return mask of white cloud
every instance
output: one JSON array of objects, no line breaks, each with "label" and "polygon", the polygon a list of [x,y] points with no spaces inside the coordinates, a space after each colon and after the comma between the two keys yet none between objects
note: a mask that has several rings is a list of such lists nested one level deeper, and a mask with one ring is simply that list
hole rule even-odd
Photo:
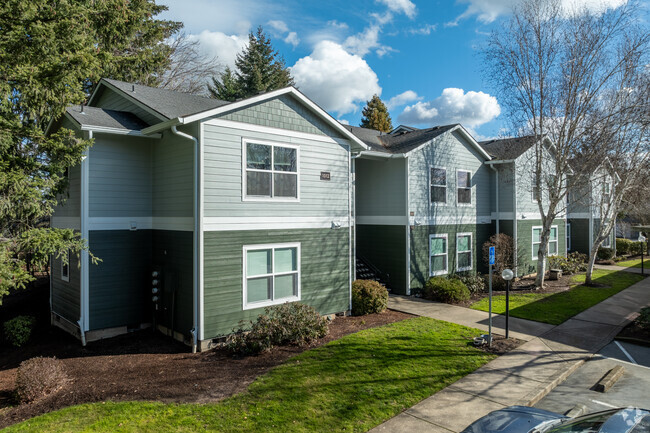
[{"label": "white cloud", "polygon": [[290,44],[295,48],[300,42],[300,40],[298,37],[296,32],[289,32],[289,34],[284,38],[284,42]]},{"label": "white cloud", "polygon": [[217,57],[221,64],[234,68],[236,56],[248,43],[248,35],[230,35],[220,32],[212,32],[206,30],[197,35],[190,35],[187,39],[194,40],[198,40],[200,44],[200,50],[207,58]]},{"label": "white cloud", "polygon": [[437,24],[427,24],[422,27],[418,28],[413,28],[408,30],[408,33],[415,35],[431,35],[429,34],[437,29]]},{"label": "white cloud", "polygon": [[348,120],[344,119],[337,119],[339,123],[346,125],[350,125],[350,122]]},{"label": "white cloud", "polygon": [[[466,10],[452,22],[446,24],[446,26],[453,26],[457,25],[459,20],[473,16],[477,16],[478,20],[484,23],[490,23],[500,16],[510,13],[515,6],[521,2],[521,0],[460,0],[460,3],[465,3],[469,5]],[[583,8],[589,11],[598,13],[611,8],[616,8],[627,3],[627,0],[560,0],[562,7],[566,10],[582,9]]]},{"label": "white cloud", "polygon": [[402,13],[410,18],[414,18],[417,13],[416,7],[414,3],[409,0],[376,0],[376,2],[386,5],[390,10],[398,13]]},{"label": "white cloud", "polygon": [[417,93],[411,90],[408,90],[404,92],[391,98],[386,102],[386,106],[391,109],[401,106],[413,101],[417,101],[423,99]]},{"label": "white cloud", "polygon": [[285,33],[289,31],[287,24],[283,21],[279,20],[271,20],[266,24],[269,26],[273,29],[281,33]]},{"label": "white cloud", "polygon": [[269,16],[283,16],[282,11],[286,8],[284,5],[262,0],[165,0],[164,4],[168,6],[169,10],[161,14],[161,18],[174,20],[183,22],[185,31],[190,34],[197,34],[208,29],[216,29],[227,34],[237,34],[248,33],[251,27],[249,23],[260,23],[266,21]]},{"label": "white cloud", "polygon": [[331,20],[327,22],[327,25],[334,28],[342,29],[348,29],[348,24],[335,20]]},{"label": "white cloud", "polygon": [[380,25],[371,25],[362,32],[346,38],[342,45],[350,53],[362,57],[374,50],[377,55],[381,57],[390,52],[395,52],[396,50],[391,47],[379,43],[379,34],[381,31]]},{"label": "white cloud", "polygon": [[405,124],[416,124],[439,125],[455,123],[460,123],[467,127],[474,128],[493,120],[500,114],[500,107],[495,97],[483,92],[469,91],[465,93],[463,89],[453,88],[446,88],[439,97],[431,101],[425,102],[420,101],[413,105],[406,107],[398,117],[399,122]]},{"label": "white cloud", "polygon": [[340,45],[331,41],[322,41],[316,45],[312,53],[308,56],[299,59],[291,69],[291,73],[295,80],[297,87],[306,95],[326,110],[343,114],[355,111],[358,103],[367,101],[375,94],[381,94],[381,88],[378,83],[378,77],[366,62],[361,57],[349,53]]}]

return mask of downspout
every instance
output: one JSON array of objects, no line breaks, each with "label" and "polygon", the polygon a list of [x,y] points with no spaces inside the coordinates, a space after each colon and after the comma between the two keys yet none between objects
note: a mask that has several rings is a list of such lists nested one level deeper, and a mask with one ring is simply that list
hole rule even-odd
[{"label": "downspout", "polygon": [[199,295],[198,291],[201,277],[200,273],[199,258],[200,234],[200,208],[199,185],[199,144],[197,138],[183,132],[177,130],[177,126],[172,126],[171,130],[174,135],[193,141],[194,145],[194,177],[193,181],[194,193],[194,226],[193,253],[194,271],[193,306],[194,326],[191,331],[192,339],[192,353],[196,353],[198,346],[198,335],[200,327],[199,308]]},{"label": "downspout", "polygon": [[[88,250],[82,250],[80,254],[81,263],[80,272],[80,317],[78,323],[80,331],[80,335],[83,346],[86,346],[86,337],[85,333],[88,325],[88,314],[89,280],[89,255]],[[86,149],[82,158],[81,167],[81,216],[80,220],[81,238],[89,242],[88,214],[89,198],[89,169],[88,164],[89,150]],[[93,131],[89,129],[88,134],[88,140],[93,139]]]},{"label": "downspout", "polygon": [[352,313],[352,282],[356,276],[356,252],[353,245],[356,241],[356,232],[353,239],[352,223],[353,219],[353,199],[354,177],[353,173],[354,167],[354,158],[358,157],[358,155],[353,157],[351,154],[350,148],[348,148],[348,203],[349,207],[348,212],[349,247],[349,306],[348,310]]},{"label": "downspout", "polygon": [[411,259],[410,240],[410,215],[409,208],[410,210],[409,183],[409,172],[410,166],[408,157],[404,157],[405,165],[405,187],[406,209],[406,225],[405,229],[406,235],[406,295],[411,296],[410,279],[410,264]]},{"label": "downspout", "polygon": [[513,253],[514,255],[513,260],[513,264],[515,276],[519,275],[518,274],[518,235],[517,212],[517,181],[516,164],[517,163],[513,162],[513,176],[514,180],[513,185]]},{"label": "downspout", "polygon": [[489,166],[496,174],[495,182],[496,202],[496,207],[495,205],[496,213],[496,234],[500,233],[500,223],[499,200],[499,171],[493,165],[489,165]]}]

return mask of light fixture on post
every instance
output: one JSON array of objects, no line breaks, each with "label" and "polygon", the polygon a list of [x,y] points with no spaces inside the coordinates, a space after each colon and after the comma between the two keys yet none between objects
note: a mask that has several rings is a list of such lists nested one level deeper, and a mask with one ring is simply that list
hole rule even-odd
[{"label": "light fixture on post", "polygon": [[506,289],[506,315],[505,336],[507,340],[509,337],[509,299],[511,280],[513,279],[514,275],[513,271],[509,269],[505,269],[502,273],[502,278],[507,282]]}]

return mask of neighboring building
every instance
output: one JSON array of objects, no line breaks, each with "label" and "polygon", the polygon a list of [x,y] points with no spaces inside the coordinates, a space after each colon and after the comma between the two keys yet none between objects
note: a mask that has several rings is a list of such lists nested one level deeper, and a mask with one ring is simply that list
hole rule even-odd
[{"label": "neighboring building", "polygon": [[51,298],[52,322],[87,341],[114,335],[150,324],[200,349],[209,347],[212,339],[228,334],[240,321],[256,317],[266,306],[296,300],[314,306],[322,315],[349,311],[352,272],[352,208],[351,151],[360,152],[368,147],[293,87],[286,88],[232,103],[117,81],[102,79],[85,107],[69,107],[63,117],[49,127],[50,132],[63,126],[95,140],[80,166],[71,167],[68,201],[55,211],[51,226],[78,230],[101,262],[93,266],[86,253],[66,267],[53,260]]},{"label": "neighboring building", "polygon": [[[540,146],[536,146],[539,139],[533,136],[495,140],[480,142],[481,146],[494,158],[486,163],[494,169],[491,185],[491,206],[494,233],[504,233],[513,237],[517,258],[516,275],[521,276],[536,273],[542,225],[537,197],[541,191],[543,204],[547,199],[543,188],[536,187],[535,166],[535,150],[539,149],[546,153],[541,161],[546,161],[548,165],[543,169],[544,176],[552,175],[553,146],[549,138],[544,138]],[[566,255],[566,227],[565,212],[561,212],[553,222],[548,247],[548,255]]]},{"label": "neighboring building", "polygon": [[411,294],[411,289],[421,288],[430,276],[467,272],[474,273],[483,267],[481,247],[491,234],[490,183],[490,168],[484,163],[491,158],[461,125],[448,125],[419,130],[400,126],[388,134],[362,128],[346,127],[367,144],[370,149],[362,152],[355,161],[356,247],[357,257],[388,274],[388,284],[394,293]]},{"label": "neighboring building", "polygon": [[[614,195],[616,183],[620,179],[614,171],[611,161],[607,160],[602,164],[590,171],[589,178],[585,180],[569,178],[570,192],[568,199],[568,207],[567,224],[569,236],[567,240],[569,253],[575,251],[588,255],[597,235],[601,221],[601,212],[606,209],[610,200]],[[600,247],[615,249],[615,230],[611,230]]]}]

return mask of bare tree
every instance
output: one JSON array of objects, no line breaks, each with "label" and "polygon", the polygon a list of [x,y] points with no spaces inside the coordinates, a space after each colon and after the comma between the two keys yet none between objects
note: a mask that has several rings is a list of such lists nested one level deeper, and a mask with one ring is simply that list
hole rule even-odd
[{"label": "bare tree", "polygon": [[[582,159],[578,167],[597,166],[611,148],[611,133],[598,134],[593,131],[613,131],[619,129],[615,124],[621,120],[611,113],[627,111],[627,98],[610,98],[625,88],[627,78],[638,72],[648,46],[648,34],[637,27],[638,23],[633,19],[634,5],[627,4],[618,8],[595,12],[563,8],[559,0],[524,0],[514,11],[512,17],[499,29],[493,32],[484,51],[486,77],[495,87],[514,136],[529,135],[548,138],[554,143],[550,153],[543,140],[537,140],[531,156],[533,188],[538,189],[537,201],[542,227],[537,264],[537,287],[543,286],[548,246],[553,221],[566,209],[567,176],[574,173],[570,163],[578,154]],[[585,176],[576,176],[573,183],[583,180]],[[611,111],[607,113],[603,108],[604,100]]]},{"label": "bare tree", "polygon": [[217,74],[222,70],[222,66],[217,57],[207,57],[202,54],[200,50],[200,44],[198,40],[189,38],[184,32],[170,42],[170,46],[172,50],[170,66],[162,76],[160,82],[159,87],[182,92],[204,95],[208,95],[207,85],[211,77]]}]

